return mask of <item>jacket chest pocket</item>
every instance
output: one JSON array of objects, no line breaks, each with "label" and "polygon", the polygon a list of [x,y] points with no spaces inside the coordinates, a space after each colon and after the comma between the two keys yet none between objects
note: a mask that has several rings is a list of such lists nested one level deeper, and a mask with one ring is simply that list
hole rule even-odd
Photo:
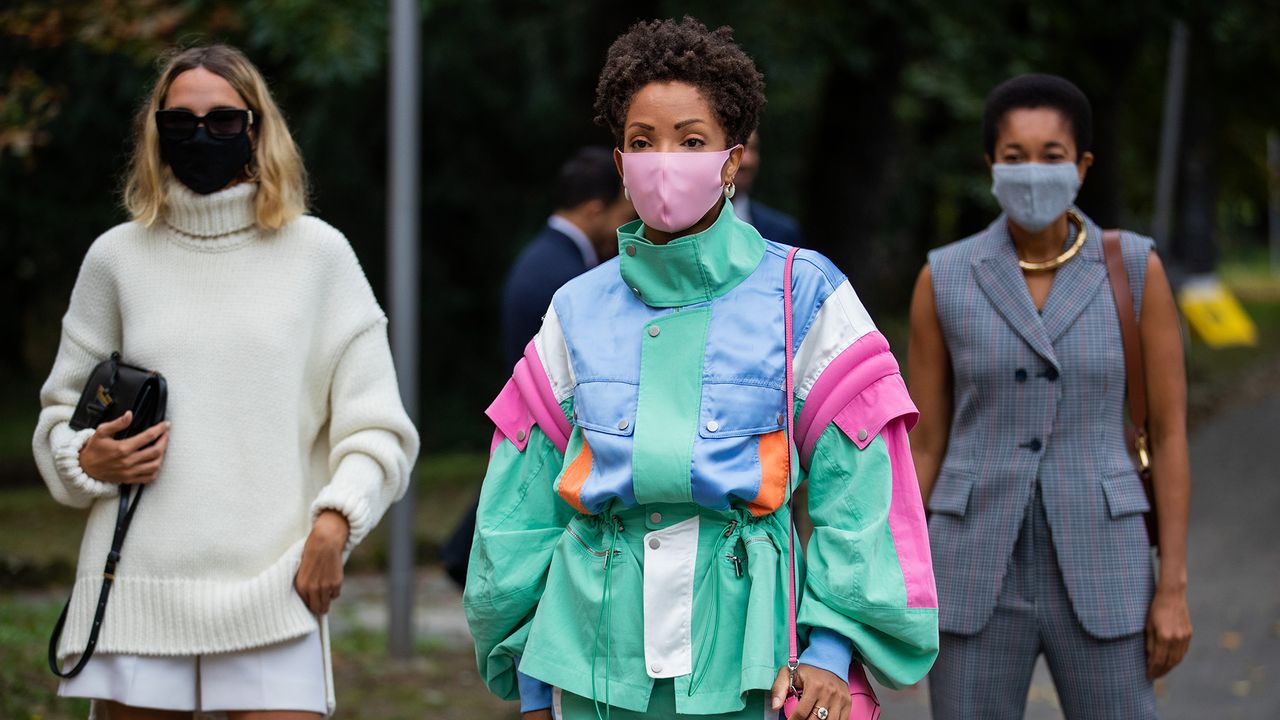
[{"label": "jacket chest pocket", "polygon": [[703,387],[698,433],[704,439],[727,438],[760,435],[785,429],[785,400],[783,391],[776,388],[733,383],[706,383]]},{"label": "jacket chest pocket", "polygon": [[630,383],[611,381],[582,382],[575,388],[573,423],[583,429],[615,436],[630,436],[634,433],[637,405],[637,386]]},{"label": "jacket chest pocket", "polygon": [[730,496],[744,502],[753,515],[759,516],[774,512],[786,499],[790,453],[785,428],[785,400],[783,391],[777,388],[733,383],[707,383],[703,388],[693,472],[694,494],[713,506],[721,507]]}]

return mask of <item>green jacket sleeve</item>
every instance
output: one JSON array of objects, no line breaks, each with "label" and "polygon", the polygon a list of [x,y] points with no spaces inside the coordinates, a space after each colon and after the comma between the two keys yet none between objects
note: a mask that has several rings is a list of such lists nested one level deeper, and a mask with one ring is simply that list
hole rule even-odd
[{"label": "green jacket sleeve", "polygon": [[542,595],[553,551],[574,511],[555,493],[554,484],[564,457],[538,426],[533,426],[523,453],[509,439],[503,439],[493,452],[482,487],[463,603],[475,644],[478,668],[485,683],[497,696],[510,700],[518,698],[515,662],[522,653],[534,611]]},{"label": "green jacket sleeve", "polygon": [[805,587],[798,612],[798,623],[809,628],[826,628],[852,641],[855,659],[860,659],[883,685],[895,688],[918,682],[929,670],[938,652],[937,605],[924,514],[907,441],[907,429],[903,418],[891,419],[862,450],[834,423],[827,427],[815,445],[808,472],[810,512],[815,529],[807,547]]}]

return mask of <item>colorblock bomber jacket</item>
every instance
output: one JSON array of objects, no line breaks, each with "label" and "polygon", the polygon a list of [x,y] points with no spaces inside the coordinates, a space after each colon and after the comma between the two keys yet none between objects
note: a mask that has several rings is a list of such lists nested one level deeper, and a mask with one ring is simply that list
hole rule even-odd
[{"label": "colorblock bomber jacket", "polygon": [[549,704],[529,701],[550,686],[624,708],[645,711],[655,678],[675,678],[677,711],[702,714],[741,710],[747,691],[768,689],[787,656],[787,537],[790,463],[799,461],[796,483],[809,481],[809,508],[815,529],[804,553],[798,619],[806,649],[800,660],[844,675],[851,660],[863,662],[880,681],[894,687],[914,683],[930,669],[938,648],[937,603],[924,515],[906,435],[917,415],[891,353],[845,277],[822,254],[800,250],[793,268],[794,443],[786,435],[783,270],[788,247],[763,239],[726,204],[710,229],[660,246],[646,241],[640,220],[619,228],[620,256],[569,282],[557,292],[538,332],[487,414],[496,425],[464,599],[482,677],[493,692],[510,700],[522,694],[526,710]]}]

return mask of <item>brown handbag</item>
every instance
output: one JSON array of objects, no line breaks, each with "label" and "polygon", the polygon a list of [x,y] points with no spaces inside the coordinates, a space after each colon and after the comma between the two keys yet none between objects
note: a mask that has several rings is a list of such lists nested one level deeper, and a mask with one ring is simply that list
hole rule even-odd
[{"label": "brown handbag", "polygon": [[1136,468],[1151,509],[1145,515],[1148,538],[1152,547],[1159,548],[1158,513],[1155,499],[1147,416],[1147,391],[1141,338],[1128,275],[1123,260],[1120,229],[1112,229],[1103,232],[1103,253],[1118,316],[1122,339],[1126,374],[1126,394],[1130,425],[1127,429],[1127,443],[1136,456]]}]

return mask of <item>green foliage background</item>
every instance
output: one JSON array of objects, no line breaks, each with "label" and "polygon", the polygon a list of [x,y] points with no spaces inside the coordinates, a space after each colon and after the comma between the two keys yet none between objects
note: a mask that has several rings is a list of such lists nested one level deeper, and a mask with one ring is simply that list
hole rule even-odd
[{"label": "green foliage background", "polygon": [[[1020,71],[1058,72],[1075,80],[1094,101],[1098,159],[1080,202],[1099,222],[1148,230],[1171,20],[1183,17],[1193,31],[1187,112],[1210,168],[1215,240],[1223,251],[1263,243],[1266,217],[1265,133],[1279,125],[1280,10],[1269,2],[1116,2],[1030,3],[1001,0],[961,3],[932,0],[764,0],[613,3],[584,0],[423,0],[423,433],[429,450],[482,447],[488,438],[480,412],[504,380],[498,340],[497,298],[506,265],[548,214],[549,180],[565,157],[582,144],[611,144],[608,135],[590,121],[595,79],[610,41],[637,19],[692,14],[710,25],[730,24],[766,75],[769,103],[763,125],[764,168],[755,196],[801,217],[812,243],[848,271],[873,313],[900,312],[925,249],[975,232],[996,214],[977,132],[984,95],[994,84]],[[62,314],[81,258],[93,237],[125,218],[117,202],[133,116],[154,77],[156,57],[167,47],[220,40],[242,46],[265,72],[304,152],[314,184],[313,211],[348,234],[380,294],[385,272],[387,2],[329,0],[10,0],[0,11],[0,207],[0,388],[21,407],[7,409],[35,423],[37,385],[52,363]]]}]

